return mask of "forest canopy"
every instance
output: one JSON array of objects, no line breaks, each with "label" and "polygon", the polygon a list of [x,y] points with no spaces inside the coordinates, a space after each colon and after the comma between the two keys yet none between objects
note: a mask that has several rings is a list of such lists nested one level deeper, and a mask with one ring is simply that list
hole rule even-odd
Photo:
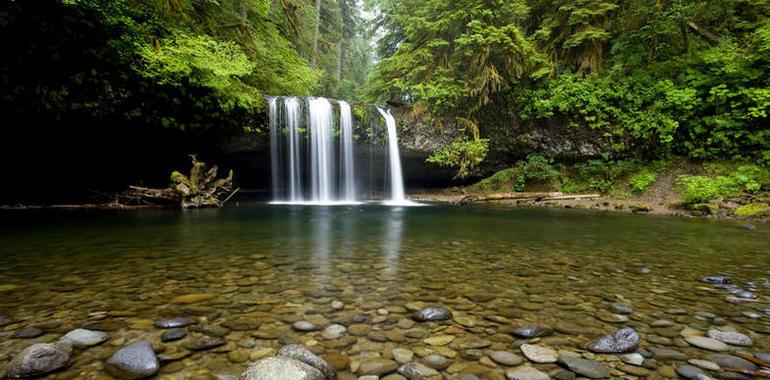
[{"label": "forest canopy", "polygon": [[725,158],[770,163],[770,18],[770,0],[363,0],[4,0],[0,9],[0,27],[8,43],[1,61],[0,80],[5,90],[1,105],[6,115],[53,115],[48,119],[99,117],[184,129],[212,127],[259,130],[258,115],[264,112],[264,95],[315,95],[396,106],[411,113],[421,124],[458,130],[460,138],[436,152],[430,162],[457,168],[462,176],[469,175],[487,154],[508,143],[517,126],[540,124],[565,131],[588,132],[605,153],[620,157],[656,157],[672,153],[698,159]]}]

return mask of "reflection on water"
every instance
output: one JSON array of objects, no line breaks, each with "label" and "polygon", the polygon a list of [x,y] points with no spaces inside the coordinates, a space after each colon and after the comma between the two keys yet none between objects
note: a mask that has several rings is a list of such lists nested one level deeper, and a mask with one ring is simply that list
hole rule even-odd
[{"label": "reflection on water", "polygon": [[[691,358],[703,359],[711,353],[683,344],[674,328],[733,328],[751,336],[755,342],[750,351],[769,351],[770,233],[764,225],[754,232],[737,231],[735,223],[570,211],[482,208],[351,206],[347,207],[257,206],[186,212],[150,210],[131,212],[53,212],[0,214],[0,290],[0,341],[0,370],[25,344],[53,340],[72,329],[94,323],[112,336],[107,344],[80,352],[74,365],[61,378],[97,379],[104,375],[101,364],[121,343],[144,338],[155,342],[168,353],[178,353],[183,360],[163,370],[172,378],[235,376],[246,367],[240,356],[277,349],[288,342],[304,343],[323,355],[336,354],[358,361],[389,354],[394,347],[407,348],[422,356],[437,350],[422,339],[451,329],[457,340],[439,349],[457,367],[491,371],[481,378],[500,378],[503,369],[479,365],[478,352],[467,352],[459,344],[473,339],[492,342],[479,352],[485,356],[491,349],[517,351],[521,341],[504,332],[509,328],[533,324],[564,327],[561,332],[541,339],[540,344],[578,352],[587,341],[628,324],[641,332],[644,347],[663,345],[683,352]],[[158,318],[187,315],[199,317],[207,327],[223,328],[239,317],[261,322],[257,330],[234,330],[225,335],[228,344],[217,351],[190,352],[185,345],[203,336],[196,332],[176,343],[161,343],[152,322]],[[370,334],[328,341],[318,332],[293,332],[291,324],[302,319],[321,325],[347,321],[365,315]],[[437,303],[452,309],[458,319],[442,324],[411,324],[406,306]],[[700,283],[701,276],[729,274],[739,288],[757,293],[759,302],[739,304],[726,303],[727,291]],[[8,338],[23,327],[47,325],[45,335],[32,339]],[[171,302],[179,295],[213,294],[214,300],[188,305]],[[628,304],[635,310],[620,324],[609,308],[610,303]],[[662,330],[651,325],[657,320],[669,320],[676,326]],[[333,299],[345,303],[345,310],[331,309]],[[617,360],[603,359],[607,365],[619,369]],[[378,309],[389,309],[388,317],[379,316]]]}]

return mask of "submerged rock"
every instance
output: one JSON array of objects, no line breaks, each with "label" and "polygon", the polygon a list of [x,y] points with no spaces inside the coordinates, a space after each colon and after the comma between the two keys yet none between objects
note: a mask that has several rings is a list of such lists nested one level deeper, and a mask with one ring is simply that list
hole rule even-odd
[{"label": "submerged rock", "polygon": [[574,372],[585,377],[595,379],[603,379],[609,377],[609,373],[603,365],[595,361],[573,356],[560,355],[558,358],[558,362],[565,366]]},{"label": "submerged rock", "polygon": [[538,370],[533,367],[523,366],[518,368],[510,370],[505,373],[506,379],[511,380],[550,380],[551,377],[549,375]]},{"label": "submerged rock", "polygon": [[335,379],[335,371],[329,363],[308,350],[304,346],[298,345],[288,345],[283,347],[278,351],[277,356],[302,362],[318,370],[329,380]]},{"label": "submerged rock", "polygon": [[730,332],[715,330],[709,330],[707,334],[709,338],[711,338],[721,342],[733,345],[742,346],[749,346],[753,345],[753,340],[749,337],[743,334],[736,332]]},{"label": "submerged rock", "polygon": [[16,332],[9,337],[15,339],[30,339],[38,337],[44,334],[43,330],[37,327],[27,327]]},{"label": "submerged rock", "polygon": [[28,378],[41,376],[61,369],[69,365],[73,349],[71,343],[64,341],[51,344],[35,344],[27,348],[17,355],[8,365],[6,369],[6,377],[11,379],[16,378]]},{"label": "submerged rock", "polygon": [[99,345],[109,339],[109,337],[105,332],[83,329],[74,329],[61,338],[62,341],[69,341],[75,348],[82,348]]},{"label": "submerged rock", "polygon": [[440,375],[435,369],[431,368],[419,363],[408,363],[410,364],[405,364],[398,368],[397,372],[405,377],[410,380],[418,380],[429,379],[434,377],[438,378]]},{"label": "submerged rock", "polygon": [[743,224],[745,225],[738,226],[737,229],[745,231],[754,231],[758,228],[754,225],[750,224]]},{"label": "submerged rock", "polygon": [[163,319],[155,322],[154,325],[155,327],[163,329],[168,329],[186,327],[192,325],[197,324],[197,321],[191,318],[181,317],[177,318]]},{"label": "submerged rock", "polygon": [[283,357],[268,357],[260,360],[254,363],[240,376],[240,380],[325,380],[324,375],[317,369],[309,365],[299,361]]},{"label": "submerged rock", "polygon": [[345,334],[347,330],[344,326],[337,324],[333,324],[324,329],[322,333],[322,337],[329,340],[334,340],[342,338]]},{"label": "submerged rock", "polygon": [[553,363],[557,361],[558,352],[552,348],[541,346],[529,344],[523,344],[520,348],[523,354],[531,361],[537,363]]},{"label": "submerged rock", "polygon": [[163,332],[160,339],[164,342],[169,342],[178,340],[182,339],[186,337],[187,333],[186,329],[182,328],[172,328],[174,329],[169,329]]},{"label": "submerged rock", "polygon": [[629,327],[630,328],[624,328],[614,333],[607,335],[592,342],[587,345],[588,350],[597,353],[625,353],[633,351],[637,349],[641,340],[639,335],[634,329]]},{"label": "submerged rock", "polygon": [[192,351],[202,351],[222,346],[226,344],[225,340],[221,338],[212,337],[210,338],[206,338],[195,340],[187,344],[187,348]]},{"label": "submerged rock", "polygon": [[529,326],[518,328],[512,331],[511,334],[521,338],[527,338],[544,337],[552,334],[553,330],[544,327],[534,326]]},{"label": "submerged rock", "polygon": [[157,357],[150,343],[146,341],[140,341],[124,347],[117,351],[112,357],[107,360],[104,367],[110,374],[118,378],[125,379],[140,379],[149,377],[158,372],[160,365]]},{"label": "submerged rock", "polygon": [[421,322],[428,321],[442,321],[452,319],[453,316],[451,311],[445,308],[441,307],[429,307],[431,308],[426,308],[419,311],[414,315],[413,319]]},{"label": "submerged rock", "polygon": [[715,351],[728,351],[730,348],[726,344],[714,339],[705,337],[697,336],[689,336],[685,337],[685,341],[690,345],[708,350]]},{"label": "submerged rock", "polygon": [[706,276],[708,277],[703,277],[701,281],[705,283],[707,283],[715,285],[720,285],[729,284],[731,280],[732,279],[728,276]]}]

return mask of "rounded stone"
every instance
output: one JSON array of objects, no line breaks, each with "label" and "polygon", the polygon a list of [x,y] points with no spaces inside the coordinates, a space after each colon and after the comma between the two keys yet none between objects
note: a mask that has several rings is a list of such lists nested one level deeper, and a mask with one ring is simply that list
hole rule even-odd
[{"label": "rounded stone", "polygon": [[522,363],[523,359],[519,356],[513,353],[506,351],[494,351],[489,354],[490,358],[495,362],[502,365],[507,366],[516,366]]},{"label": "rounded stone", "polygon": [[320,371],[313,367],[302,362],[282,357],[268,357],[260,360],[254,363],[241,375],[240,380],[324,380],[326,379]]},{"label": "rounded stone", "polygon": [[328,362],[311,352],[303,346],[299,345],[287,345],[280,349],[277,354],[278,357],[286,358],[298,361],[308,365],[320,371],[327,379],[332,380],[335,376],[335,370]]},{"label": "rounded stone", "polygon": [[538,370],[533,367],[525,366],[520,367],[506,371],[505,375],[507,380],[551,380],[549,375]]},{"label": "rounded stone", "polygon": [[730,332],[715,330],[709,330],[707,334],[709,338],[717,340],[724,343],[733,345],[742,346],[749,346],[753,345],[753,340],[749,337],[743,334],[736,332]]},{"label": "rounded stone", "polygon": [[344,326],[337,324],[332,324],[323,330],[322,334],[321,334],[324,339],[330,340],[334,340],[342,338],[345,334],[347,330]]},{"label": "rounded stone", "polygon": [[292,326],[293,330],[304,332],[308,332],[317,330],[317,327],[312,323],[308,321],[296,321]]},{"label": "rounded stone", "polygon": [[393,357],[399,364],[404,364],[408,363],[412,361],[414,357],[414,353],[410,350],[403,348],[396,348],[392,350]]},{"label": "rounded stone", "polygon": [[694,379],[705,374],[701,369],[692,365],[687,364],[678,366],[676,369],[676,373],[680,375],[681,377],[689,379]]},{"label": "rounded stone", "polygon": [[532,325],[534,326],[528,326],[517,328],[512,331],[512,335],[522,338],[527,338],[544,337],[552,334],[553,330],[543,327]]},{"label": "rounded stone", "polygon": [[164,329],[168,329],[186,327],[192,325],[197,324],[197,321],[191,318],[180,317],[178,318],[172,318],[159,320],[154,322],[154,326],[158,328]]},{"label": "rounded stone", "polygon": [[439,321],[450,320],[453,316],[450,310],[446,308],[442,307],[429,307],[416,312],[413,318],[417,321],[423,322],[428,321]]},{"label": "rounded stone", "polygon": [[710,338],[698,336],[690,336],[685,338],[685,341],[689,344],[696,347],[712,351],[727,351],[730,349],[728,345],[717,340]]},{"label": "rounded stone", "polygon": [[422,363],[427,366],[436,370],[442,370],[448,367],[450,364],[449,360],[445,357],[441,355],[436,354],[432,354],[427,356],[422,359]]},{"label": "rounded stone", "polygon": [[595,361],[578,357],[562,355],[558,357],[559,364],[560,363],[568,368],[572,371],[580,375],[593,379],[603,379],[609,377],[609,373],[603,365]]},{"label": "rounded stone", "polygon": [[629,327],[620,330],[614,333],[607,335],[588,344],[587,347],[590,351],[597,353],[625,353],[633,351],[637,349],[641,339],[638,333],[634,329]]},{"label": "rounded stone", "polygon": [[557,361],[558,357],[558,352],[552,348],[541,346],[529,344],[523,344],[520,348],[523,354],[531,361],[537,363],[553,363]]},{"label": "rounded stone", "polygon": [[43,330],[37,327],[27,327],[16,332],[9,337],[15,339],[31,339],[36,338],[44,334]]},{"label": "rounded stone", "polygon": [[73,349],[72,344],[64,341],[51,344],[43,343],[39,344],[35,344],[25,349],[15,357],[7,366],[5,375],[9,378],[27,378],[38,377],[61,369],[69,365]]},{"label": "rounded stone", "polygon": [[70,342],[75,348],[84,348],[98,345],[109,339],[109,337],[105,332],[83,329],[76,329],[69,332],[62,337],[61,340]]},{"label": "rounded stone", "polygon": [[124,347],[119,350],[110,357],[105,364],[105,369],[113,376],[123,379],[140,379],[152,376],[157,373],[160,367],[158,359],[150,343],[146,341],[140,341]]},{"label": "rounded stone", "polygon": [[174,328],[166,330],[162,333],[161,338],[162,342],[169,342],[178,340],[182,339],[186,337],[187,333],[186,329],[182,328]]},{"label": "rounded stone", "polygon": [[408,379],[431,379],[439,376],[439,373],[434,369],[422,364],[418,363],[410,363],[402,365],[397,369],[398,373],[404,376]]}]

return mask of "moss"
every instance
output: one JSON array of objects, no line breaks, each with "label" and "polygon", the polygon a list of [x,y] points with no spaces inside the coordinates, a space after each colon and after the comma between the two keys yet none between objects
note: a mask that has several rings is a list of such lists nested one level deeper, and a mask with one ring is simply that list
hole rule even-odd
[{"label": "moss", "polygon": [[646,205],[633,205],[629,206],[630,210],[634,213],[642,213],[651,212],[653,208],[649,205],[644,204]]},{"label": "moss", "polygon": [[695,204],[689,207],[689,209],[693,215],[698,216],[717,215],[718,211],[718,206],[713,204],[705,203],[701,203],[699,204]]},{"label": "moss", "polygon": [[770,217],[770,205],[763,203],[752,203],[740,207],[735,210],[735,215],[739,217],[755,218],[762,217]]}]

